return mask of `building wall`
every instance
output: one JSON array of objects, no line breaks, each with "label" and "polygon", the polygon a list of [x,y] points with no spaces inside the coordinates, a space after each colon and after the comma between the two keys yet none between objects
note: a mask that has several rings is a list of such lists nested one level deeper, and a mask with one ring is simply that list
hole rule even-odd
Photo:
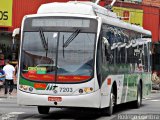
[{"label": "building wall", "polygon": [[8,29],[10,30],[8,31],[12,31],[14,28],[20,27],[21,23],[22,20],[25,15],[30,14],[34,14],[38,11],[37,10],[41,4],[53,2],[58,2],[56,1],[61,2],[65,2],[69,0],[13,0],[13,8],[12,23],[12,27]]},{"label": "building wall", "polygon": [[[25,15],[30,14],[36,14],[37,11],[40,5],[42,4],[54,2],[64,2],[73,1],[71,0],[11,0],[13,1],[12,10],[12,25],[10,26],[5,26],[7,27],[1,26],[0,27],[0,31],[13,31],[13,29],[18,28],[20,27],[21,23],[22,20]],[[103,6],[105,5],[105,2],[104,1],[100,1],[100,5]],[[79,0],[82,1],[94,1],[92,0]]]},{"label": "building wall", "polygon": [[152,31],[152,36],[153,42],[157,42],[160,41],[160,9],[156,7],[152,7],[151,5],[151,7],[145,6],[143,6],[144,13],[143,26],[144,28],[149,30]]},{"label": "building wall", "polygon": [[156,6],[159,7],[160,5],[160,0],[143,0],[143,2],[142,3],[146,5],[152,6]]}]

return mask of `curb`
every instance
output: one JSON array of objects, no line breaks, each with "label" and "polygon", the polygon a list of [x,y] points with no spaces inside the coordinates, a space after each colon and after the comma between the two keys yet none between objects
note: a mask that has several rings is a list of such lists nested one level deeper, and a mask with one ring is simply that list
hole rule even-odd
[{"label": "curb", "polygon": [[0,98],[7,98],[7,96],[0,96]]},{"label": "curb", "polygon": [[17,90],[15,89],[13,89],[12,93],[13,94],[9,95],[10,94],[4,95],[4,88],[1,88],[0,93],[0,98],[17,98]]},{"label": "curb", "polygon": [[0,98],[5,98],[16,99],[18,97],[16,96],[0,96]]},{"label": "curb", "polygon": [[160,90],[151,90],[151,93],[159,93],[160,91]]}]

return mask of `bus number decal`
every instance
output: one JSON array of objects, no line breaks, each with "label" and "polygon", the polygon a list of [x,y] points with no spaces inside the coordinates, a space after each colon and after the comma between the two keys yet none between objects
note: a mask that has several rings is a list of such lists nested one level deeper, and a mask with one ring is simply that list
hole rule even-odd
[{"label": "bus number decal", "polygon": [[73,89],[72,88],[68,88],[60,87],[60,92],[73,92]]}]

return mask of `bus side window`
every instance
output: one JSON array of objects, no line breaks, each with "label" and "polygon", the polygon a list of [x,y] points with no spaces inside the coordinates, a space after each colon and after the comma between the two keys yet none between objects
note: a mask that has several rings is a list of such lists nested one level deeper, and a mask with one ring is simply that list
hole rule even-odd
[{"label": "bus side window", "polygon": [[144,44],[144,51],[143,55],[144,59],[144,71],[147,72],[148,70],[148,57],[149,59],[148,53],[149,53],[147,45],[149,44]]},{"label": "bus side window", "polygon": [[121,56],[121,63],[125,64],[125,49],[126,51],[125,47],[122,47],[120,52]]}]

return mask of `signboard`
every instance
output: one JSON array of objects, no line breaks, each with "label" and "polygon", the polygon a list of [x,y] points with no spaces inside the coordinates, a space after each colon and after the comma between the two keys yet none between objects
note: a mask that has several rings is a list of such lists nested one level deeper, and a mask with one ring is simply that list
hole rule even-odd
[{"label": "signboard", "polygon": [[159,7],[160,5],[160,0],[143,0],[142,4],[146,4],[151,6],[155,6]]},{"label": "signboard", "polygon": [[12,26],[12,0],[1,0],[0,5],[0,26],[4,26],[2,27],[7,26]]},{"label": "signboard", "polygon": [[141,0],[122,0],[120,1],[132,2],[137,2],[141,3],[143,1]]},{"label": "signboard", "polygon": [[112,8],[113,12],[117,13],[117,17],[118,16],[123,20],[126,22],[140,26],[143,26],[143,10],[137,9],[128,8],[118,7],[114,7]]}]

